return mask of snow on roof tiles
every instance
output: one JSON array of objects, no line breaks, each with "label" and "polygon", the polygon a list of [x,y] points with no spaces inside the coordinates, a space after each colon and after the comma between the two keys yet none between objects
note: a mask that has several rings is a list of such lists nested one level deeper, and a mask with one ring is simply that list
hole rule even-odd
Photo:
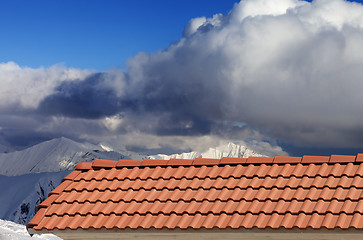
[{"label": "snow on roof tiles", "polygon": [[61,184],[49,194],[49,198],[38,206],[38,211],[27,227],[38,231],[60,229],[151,229],[190,229],[224,229],[228,228],[237,229],[241,228],[248,229],[294,229],[363,229],[363,155],[359,153],[358,157],[333,155],[329,157],[312,156],[263,158],[259,157],[239,158],[205,159],[198,158],[193,160],[178,159],[164,160],[122,160],[116,161],[97,159],[92,163],[81,163],[75,166],[75,170],[66,177]]}]

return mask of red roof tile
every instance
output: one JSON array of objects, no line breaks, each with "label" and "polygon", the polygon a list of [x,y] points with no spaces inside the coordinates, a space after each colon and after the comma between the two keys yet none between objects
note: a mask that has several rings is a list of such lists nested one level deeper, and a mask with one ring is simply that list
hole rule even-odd
[{"label": "red roof tile", "polygon": [[75,167],[76,170],[88,170],[92,168],[92,162],[81,162],[83,163],[78,163]]},{"label": "red roof tile", "polygon": [[215,159],[201,158],[197,158],[193,161],[193,165],[218,165],[220,163],[220,159]]},{"label": "red roof tile", "polygon": [[167,165],[168,161],[169,160],[164,160],[148,159],[144,159],[141,164],[141,166],[163,166]]},{"label": "red roof tile", "polygon": [[185,166],[185,165],[187,166],[192,165],[192,164],[194,160],[192,159],[171,159],[168,161],[168,165],[171,166]]},{"label": "red roof tile", "polygon": [[246,161],[247,164],[265,163],[271,163],[273,162],[273,158],[263,157],[256,157],[252,156],[254,157],[249,157]]},{"label": "red roof tile", "polygon": [[300,162],[305,163],[322,163],[327,162],[325,163],[329,162],[330,157],[326,156],[303,156],[302,161]]},{"label": "red roof tile", "polygon": [[332,163],[341,162],[339,163],[346,162],[355,162],[356,156],[352,156],[336,155],[332,155],[330,158],[329,162]]},{"label": "red roof tile", "polygon": [[130,160],[122,159],[118,161],[116,165],[116,167],[126,167],[130,166],[128,167],[140,166],[142,162],[143,161],[134,160]]},{"label": "red roof tile", "polygon": [[161,160],[146,159],[142,161],[130,160],[111,161],[98,159],[93,163],[81,163],[76,166],[76,170],[63,179],[62,184],[52,191],[47,199],[38,206],[38,211],[27,227],[38,231],[60,229],[132,229],[189,229],[211,228],[222,229],[230,228],[259,229],[310,229],[363,229],[363,157],[360,153],[357,157],[333,155],[329,157],[307,156],[301,157],[277,157],[273,158],[251,157],[247,159],[239,158],[205,159],[185,160],[181,159]]},{"label": "red roof tile", "polygon": [[246,163],[247,158],[237,158],[227,157],[223,157],[220,162],[220,164],[242,164]]},{"label": "red roof tile", "polygon": [[356,162],[363,162],[363,154],[358,154],[356,158]]},{"label": "red roof tile", "polygon": [[117,161],[109,160],[99,159],[95,159],[92,165],[93,168],[111,168],[116,167]]},{"label": "red roof tile", "polygon": [[281,156],[276,156],[273,161],[275,163],[300,163],[302,159],[301,157],[297,157]]}]

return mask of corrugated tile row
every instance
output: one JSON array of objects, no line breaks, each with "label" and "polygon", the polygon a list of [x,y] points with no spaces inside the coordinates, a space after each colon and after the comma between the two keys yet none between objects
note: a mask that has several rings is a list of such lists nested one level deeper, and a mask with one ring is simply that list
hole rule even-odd
[{"label": "corrugated tile row", "polygon": [[352,187],[359,188],[363,188],[363,177],[359,176],[349,177],[346,176],[338,177],[331,176],[327,177],[308,177],[298,178],[294,176],[290,177],[281,177],[273,178],[269,176],[264,178],[257,177],[249,178],[244,177],[238,178],[231,177],[227,178],[223,178],[219,177],[214,179],[207,177],[203,179],[196,178],[192,179],[183,178],[179,179],[172,178],[167,180],[161,178],[157,180],[150,179],[144,180],[137,179],[133,180],[125,179],[127,180],[121,181],[116,179],[110,180],[104,179],[100,181],[93,180],[89,181],[83,180],[77,182],[73,182],[64,189],[65,193],[73,190],[78,191],[86,190],[90,192],[96,190],[102,191],[109,190],[111,191],[120,190],[126,191],[130,189],[135,190],[149,190],[153,189],[160,190],[166,189],[171,190],[179,189],[180,190],[193,189],[191,190],[203,189],[207,190],[213,188],[218,189],[227,188],[231,190],[235,188],[245,189],[250,188],[257,189],[262,187],[268,189],[275,188],[282,189],[287,187],[294,188],[312,188],[310,187],[321,188],[327,187],[334,188],[348,188]]},{"label": "corrugated tile row", "polygon": [[95,216],[91,215],[82,216],[78,215],[74,217],[67,216],[60,216],[53,215],[50,217],[43,217],[37,226],[33,226],[35,230],[48,229],[58,229],[62,230],[69,229],[113,229],[136,229],[140,228],[147,229],[161,229],[165,228],[170,229],[186,229],[190,228],[195,229],[214,229],[212,228],[224,229],[228,228],[235,229],[241,228],[250,229],[256,228],[261,229],[269,228],[274,229],[284,228],[288,229],[295,228],[304,229],[308,228],[317,229],[324,228],[329,229],[333,229],[337,228],[344,229],[352,228],[361,229],[361,215],[357,213],[353,215],[348,215],[344,213],[335,215],[330,213],[322,215],[315,213],[310,215],[303,213],[296,215],[290,213],[281,215],[276,213],[269,215],[263,213],[255,215],[250,213],[243,215],[236,213],[232,215],[223,214],[219,215],[210,214],[206,215],[199,214],[193,215],[188,214],[178,215],[174,214],[168,215],[161,214],[157,215],[150,214],[142,215],[137,214],[133,215],[124,214],[120,215],[113,214],[109,215],[100,214]]},{"label": "corrugated tile row", "polygon": [[162,190],[143,190],[135,191],[131,189],[126,191],[119,190],[113,191],[108,190],[104,191],[100,191],[96,190],[91,192],[85,191],[78,192],[78,191],[65,192],[57,198],[54,202],[59,203],[65,202],[69,203],[78,202],[89,202],[94,203],[98,201],[105,203],[109,201],[118,202],[122,200],[126,202],[137,201],[137,202],[146,201],[152,202],[157,200],[162,201],[170,200],[171,201],[203,201],[205,200],[214,201],[218,200],[225,201],[231,200],[236,201],[244,200],[249,201],[257,200],[264,201],[268,200],[277,201],[282,199],[287,200],[302,200],[309,199],[315,201],[322,199],[325,200],[348,200],[357,201],[363,198],[363,189],[358,189],[354,187],[346,189],[341,188],[333,189],[327,187],[320,189],[313,187],[309,189],[298,188],[296,189],[289,188],[281,189],[276,188],[268,189],[263,188],[257,189],[247,188],[249,189],[244,189],[236,188],[232,190],[226,189],[228,188],[218,189],[212,188],[208,190],[201,189],[195,190],[190,189],[182,190],[177,189],[173,190],[164,189]]},{"label": "corrugated tile row", "polygon": [[218,200],[214,201],[205,200],[201,202],[193,201],[188,202],[184,201],[178,201],[174,202],[169,200],[165,202],[160,201],[150,202],[146,201],[140,202],[135,201],[127,202],[121,201],[116,203],[111,201],[104,203],[98,201],[94,203],[86,202],[82,203],[74,202],[71,205],[65,202],[53,204],[47,211],[45,216],[50,217],[53,215],[62,216],[67,215],[72,216],[79,215],[84,216],[88,214],[95,215],[101,214],[108,215],[114,214],[118,215],[127,214],[131,215],[136,214],[144,215],[149,214],[155,215],[162,214],[169,215],[174,213],[178,215],[187,214],[194,215],[198,213],[205,215],[210,213],[217,214],[225,213],[230,215],[235,213],[244,214],[251,213],[256,215],[261,213],[270,214],[276,213],[281,214],[288,214],[286,213],[297,214],[301,213],[310,214],[317,213],[321,215],[329,213],[336,214],[344,213],[350,215],[363,212],[363,199],[356,201],[347,200],[343,201],[334,200],[330,201],[323,200],[313,201],[307,199],[302,201],[294,200],[289,201],[285,200],[273,201],[270,200],[262,201],[256,199],[252,201],[240,200],[242,201],[232,201],[234,200],[222,201]]},{"label": "corrugated tile row", "polygon": [[76,166],[76,170],[63,179],[62,184],[52,191],[47,199],[38,206],[38,212],[27,226],[36,230],[71,229],[98,229],[102,228],[113,229],[141,228],[146,229],[202,228],[211,229],[239,228],[304,229],[308,228],[345,229],[351,228],[363,230],[363,154],[356,156],[341,156],[321,157],[317,156],[264,158],[256,157],[244,159],[235,158],[182,160],[175,159],[167,160],[155,160],[147,159],[143,161],[125,160],[113,161],[97,159],[92,163],[82,163]]}]

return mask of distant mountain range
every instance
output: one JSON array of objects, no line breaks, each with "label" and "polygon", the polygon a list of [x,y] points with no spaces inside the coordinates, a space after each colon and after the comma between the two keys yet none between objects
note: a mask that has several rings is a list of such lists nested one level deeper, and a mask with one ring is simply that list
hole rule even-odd
[{"label": "distant mountain range", "polygon": [[231,157],[246,158],[250,156],[266,156],[261,154],[260,154],[250,149],[245,146],[232,143],[227,143],[229,144],[222,145],[215,148],[210,148],[206,151],[202,152],[194,151],[185,153],[177,154],[166,155],[164,154],[160,154],[149,156],[149,158],[154,159],[168,159],[172,158],[181,159],[208,158],[210,158],[219,159],[223,157]]},{"label": "distant mountain range", "polygon": [[[28,148],[20,151],[0,152],[0,175],[10,176],[14,176],[32,173],[51,172],[58,172],[68,170],[72,170],[77,163],[82,162],[90,162],[97,158],[113,160],[126,159],[141,159],[145,158],[158,159],[168,159],[173,158],[188,159],[192,159],[200,157],[207,158],[237,157],[264,156],[242,145],[231,143],[219,146],[215,148],[210,148],[206,151],[202,152],[194,151],[185,153],[168,155],[160,154],[149,156],[128,152],[124,153],[106,146],[102,144],[98,145],[87,143],[81,143],[62,137],[43,142]],[[10,148],[5,148],[9,150]]]},{"label": "distant mountain range", "polygon": [[36,145],[20,151],[9,151],[0,152],[0,187],[1,191],[0,198],[0,219],[10,220],[17,223],[26,224],[34,216],[36,206],[47,198],[48,193],[61,183],[61,181],[74,167],[78,162],[88,162],[92,161],[96,158],[100,158],[112,160],[125,159],[141,159],[145,158],[158,159],[167,159],[171,158],[192,159],[200,157],[209,158],[236,157],[264,156],[247,148],[246,146],[230,143],[214,148],[210,148],[206,151],[202,152],[194,151],[186,153],[167,155],[161,154],[150,156],[143,156],[135,153],[129,152],[122,153],[109,147],[104,144],[96,145],[88,143],[81,143],[65,138],[56,138]]},{"label": "distant mountain range", "polygon": [[34,146],[28,148],[21,151],[16,151],[5,153],[0,153],[0,175],[13,176],[32,173],[47,172],[56,172],[73,169],[76,164],[80,162],[87,162],[92,161],[96,158],[101,158],[115,160],[125,158],[126,156],[119,152],[106,150],[100,146],[87,143],[79,143],[69,139],[62,137],[43,142]]}]

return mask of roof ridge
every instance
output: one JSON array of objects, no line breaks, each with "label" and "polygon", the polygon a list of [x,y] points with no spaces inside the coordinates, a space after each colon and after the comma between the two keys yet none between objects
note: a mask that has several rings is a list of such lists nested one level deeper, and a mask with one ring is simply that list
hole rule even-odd
[{"label": "roof ridge", "polygon": [[92,169],[97,170],[103,168],[112,168],[135,167],[151,167],[182,166],[203,166],[226,165],[236,165],[240,164],[244,165],[253,164],[265,164],[269,165],[274,164],[321,164],[325,163],[327,164],[363,162],[363,154],[359,152],[358,156],[348,155],[315,156],[305,155],[302,157],[278,156],[274,157],[265,157],[251,156],[247,158],[223,157],[220,159],[208,158],[180,159],[172,158],[168,160],[156,159],[132,160],[121,159],[117,161],[113,160],[95,159],[94,162],[84,162],[78,163],[75,167],[76,170],[90,170]]}]

